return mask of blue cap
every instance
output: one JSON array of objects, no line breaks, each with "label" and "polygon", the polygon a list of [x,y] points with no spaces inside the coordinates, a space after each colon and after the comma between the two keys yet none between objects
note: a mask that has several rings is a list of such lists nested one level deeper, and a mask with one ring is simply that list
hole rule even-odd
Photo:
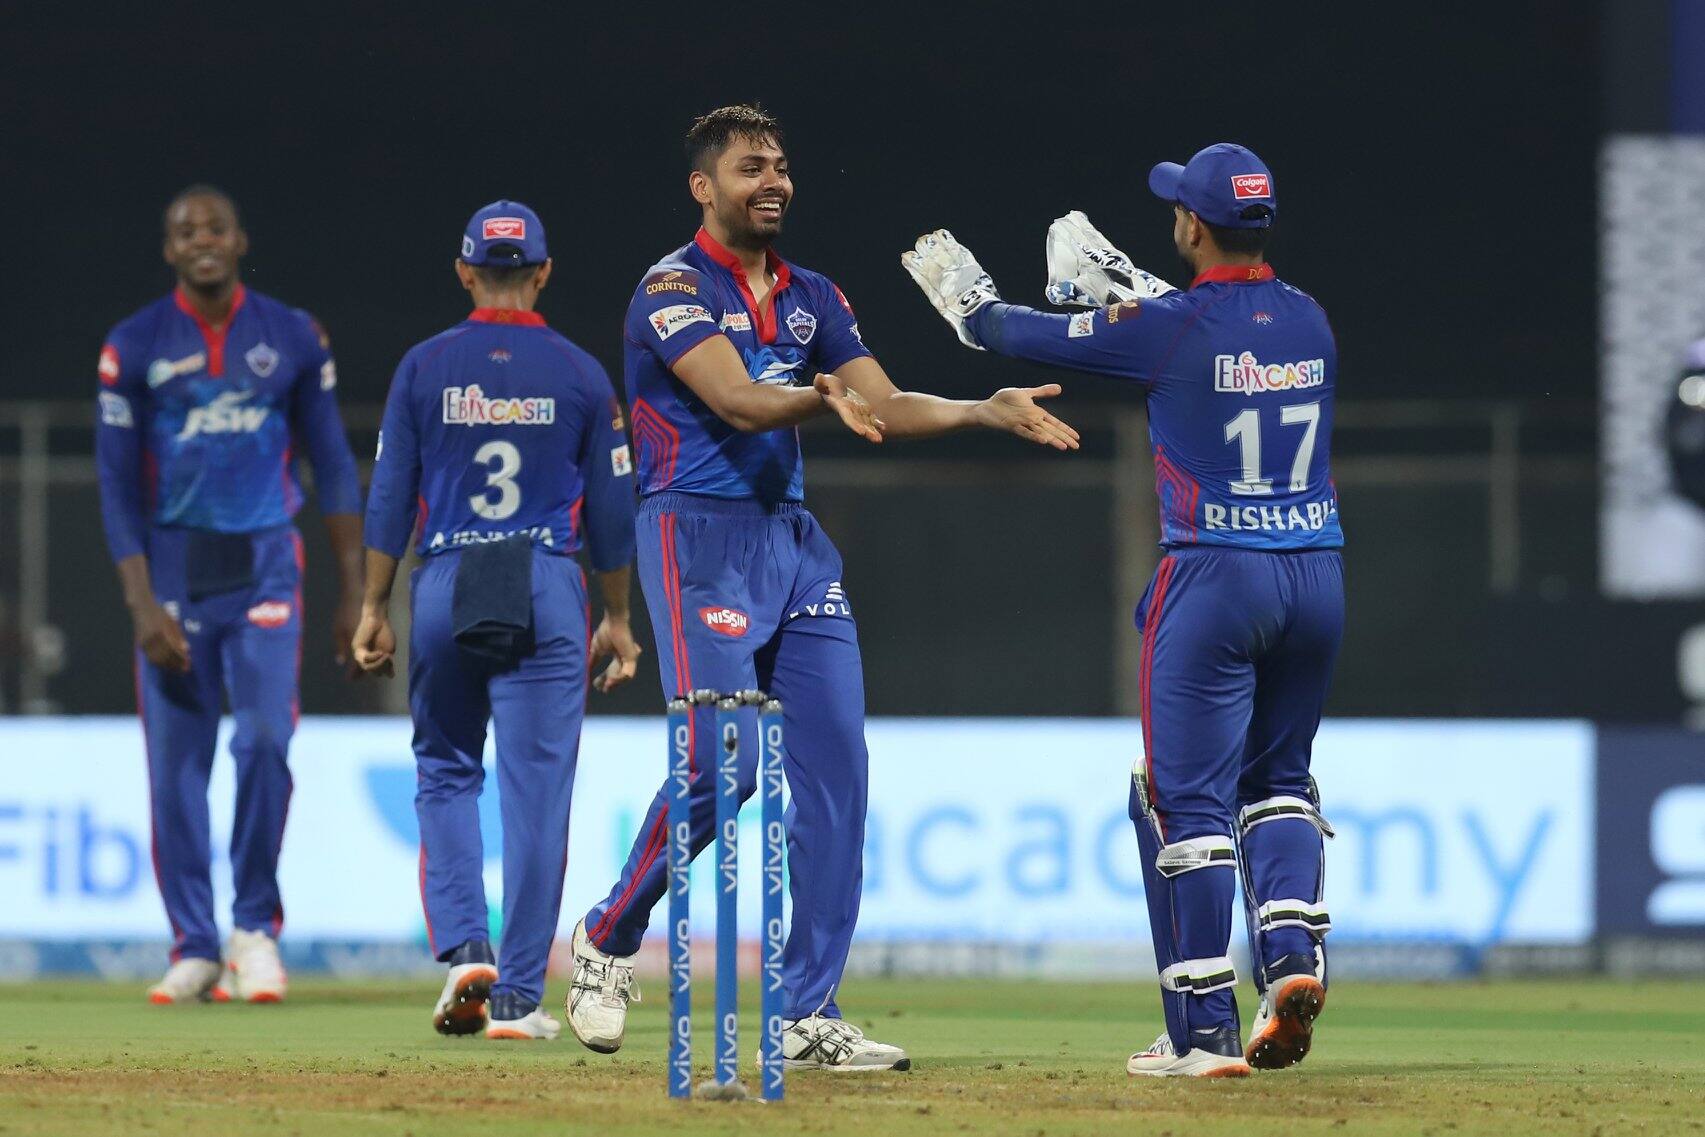
[{"label": "blue cap", "polygon": [[471,265],[511,266],[542,263],[548,258],[544,228],[536,213],[524,204],[504,199],[484,206],[473,214],[466,227],[461,245],[460,259]]},{"label": "blue cap", "polygon": [[[1233,143],[1216,143],[1197,152],[1185,166],[1170,161],[1155,165],[1149,175],[1149,187],[1158,198],[1181,205],[1213,225],[1228,228],[1253,229],[1270,227],[1276,215],[1277,205],[1271,173],[1266,165],[1249,149]],[[1264,210],[1249,207],[1264,206]]]}]

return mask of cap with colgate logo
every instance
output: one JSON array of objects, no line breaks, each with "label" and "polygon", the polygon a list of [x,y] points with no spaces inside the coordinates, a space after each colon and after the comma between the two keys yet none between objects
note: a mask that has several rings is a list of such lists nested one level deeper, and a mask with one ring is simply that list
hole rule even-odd
[{"label": "cap with colgate logo", "polygon": [[488,204],[473,214],[465,229],[461,245],[460,259],[471,265],[507,266],[543,263],[548,257],[543,226],[536,213],[524,204],[506,199]]},{"label": "cap with colgate logo", "polygon": [[1249,229],[1270,227],[1276,215],[1277,206],[1272,175],[1267,166],[1251,150],[1233,143],[1216,143],[1197,152],[1185,165],[1167,161],[1154,166],[1149,175],[1149,185],[1155,196],[1183,206],[1211,224],[1222,227]]}]

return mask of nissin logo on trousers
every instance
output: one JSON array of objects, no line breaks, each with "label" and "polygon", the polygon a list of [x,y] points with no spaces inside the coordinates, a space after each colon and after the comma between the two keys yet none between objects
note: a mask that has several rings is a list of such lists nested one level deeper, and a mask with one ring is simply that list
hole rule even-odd
[{"label": "nissin logo on trousers", "polygon": [[745,635],[749,625],[749,618],[746,613],[726,607],[708,607],[700,608],[699,617],[711,630],[730,637],[740,637]]}]

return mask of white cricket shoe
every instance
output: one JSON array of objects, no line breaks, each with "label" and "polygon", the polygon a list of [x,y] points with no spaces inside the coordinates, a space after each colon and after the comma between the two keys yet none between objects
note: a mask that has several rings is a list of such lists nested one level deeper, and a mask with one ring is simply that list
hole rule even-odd
[{"label": "white cricket shoe", "polygon": [[150,988],[147,993],[148,1001],[156,1005],[168,1005],[180,1003],[215,1001],[214,993],[222,974],[222,967],[218,961],[200,958],[184,957],[171,964],[161,981]]},{"label": "white cricket shoe", "polygon": [[783,1069],[821,1069],[839,1072],[908,1071],[911,1067],[910,1058],[902,1048],[868,1039],[859,1028],[841,1019],[814,1014],[805,1019],[783,1022]]},{"label": "white cricket shoe", "polygon": [[253,1004],[281,1002],[286,994],[287,977],[279,956],[276,941],[264,932],[233,929],[227,952],[228,967],[232,975],[232,993],[236,998]]},{"label": "white cricket shoe", "polygon": [[1251,1067],[1268,1070],[1285,1068],[1303,1061],[1311,1048],[1313,1023],[1323,1009],[1327,990],[1316,976],[1304,973],[1286,976],[1270,983],[1262,998],[1245,1053],[1246,1060]]},{"label": "white cricket shoe", "polygon": [[1166,1077],[1181,1076],[1210,1077],[1245,1077],[1251,1074],[1250,1065],[1240,1056],[1223,1055],[1203,1048],[1192,1048],[1183,1055],[1177,1055],[1168,1033],[1163,1033],[1147,1050],[1132,1055],[1127,1064],[1127,1073],[1134,1076]]},{"label": "white cricket shoe", "polygon": [[574,969],[570,992],[565,1001],[565,1011],[574,1034],[585,1047],[600,1053],[615,1053],[623,1044],[628,1003],[640,1001],[640,993],[634,984],[633,956],[614,956],[604,953],[591,943],[582,920],[575,928],[572,940]]},{"label": "white cricket shoe", "polygon": [[486,1026],[486,1038],[496,1040],[554,1040],[560,1035],[561,1024],[541,1008],[537,1007],[519,1019],[509,1020],[491,1018]]},{"label": "white cricket shoe", "polygon": [[493,963],[475,962],[451,966],[442,992],[434,1008],[433,1027],[440,1034],[454,1036],[473,1034],[485,1029],[488,1023],[487,1000],[492,986],[497,982],[499,973]]}]

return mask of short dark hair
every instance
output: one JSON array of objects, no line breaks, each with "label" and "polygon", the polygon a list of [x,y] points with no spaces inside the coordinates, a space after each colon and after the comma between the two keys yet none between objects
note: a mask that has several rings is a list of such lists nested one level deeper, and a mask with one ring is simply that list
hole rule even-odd
[{"label": "short dark hair", "polygon": [[540,266],[536,264],[501,264],[497,265],[469,265],[475,274],[486,287],[495,291],[505,291],[518,288],[533,276]]},{"label": "short dark hair", "polygon": [[[1207,227],[1217,246],[1222,252],[1238,255],[1260,255],[1264,253],[1272,232],[1271,225],[1258,228],[1235,228],[1218,226],[1204,220],[1203,224]],[[1265,206],[1250,206],[1250,210],[1266,210]]]},{"label": "short dark hair", "polygon": [[685,151],[690,168],[710,173],[717,159],[736,137],[743,138],[753,142],[772,141],[779,147],[783,141],[783,132],[778,121],[758,104],[736,104],[712,110],[694,121],[685,137]]},{"label": "short dark hair", "polygon": [[240,212],[234,199],[224,190],[214,185],[203,183],[196,183],[182,189],[168,202],[162,214],[162,230],[169,230],[172,212],[185,200],[196,197],[209,197],[219,201],[229,208],[238,227],[242,225]]}]

